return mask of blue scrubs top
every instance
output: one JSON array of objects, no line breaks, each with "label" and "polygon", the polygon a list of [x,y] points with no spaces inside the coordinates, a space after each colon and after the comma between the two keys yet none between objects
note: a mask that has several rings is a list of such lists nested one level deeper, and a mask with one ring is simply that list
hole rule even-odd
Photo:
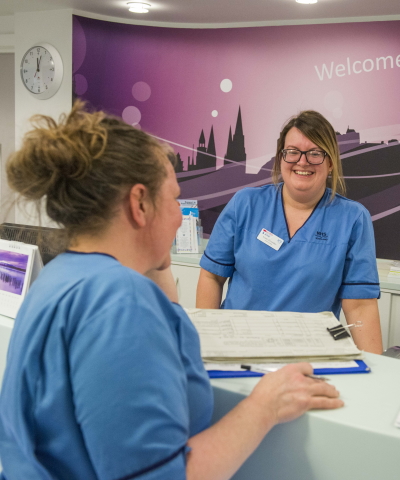
[{"label": "blue scrubs top", "polygon": [[213,407],[212,390],[201,360],[198,335],[193,325],[181,307],[172,303],[153,282],[121,264],[112,257],[100,254],[64,253],[48,264],[33,285],[17,316],[8,352],[7,365],[0,398],[0,452],[4,479],[49,480],[94,480],[143,479],[150,480],[184,480],[188,438],[209,426]]},{"label": "blue scrubs top", "polygon": [[[373,229],[369,212],[359,203],[338,195],[330,202],[331,189],[327,189],[305,224],[290,238],[283,206],[282,193],[282,184],[244,189],[235,194],[218,218],[200,264],[205,270],[223,277],[230,277],[227,295],[221,308],[253,310],[312,312],[331,311],[339,318],[342,299],[356,299],[379,298],[380,292]],[[264,228],[284,241],[278,251],[256,238]]]}]

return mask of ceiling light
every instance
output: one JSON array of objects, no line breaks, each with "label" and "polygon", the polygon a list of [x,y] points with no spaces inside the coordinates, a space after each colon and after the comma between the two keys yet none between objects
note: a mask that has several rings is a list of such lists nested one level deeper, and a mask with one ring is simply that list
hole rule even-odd
[{"label": "ceiling light", "polygon": [[317,3],[318,0],[296,0],[297,3],[306,4],[312,4]]},{"label": "ceiling light", "polygon": [[127,4],[129,7],[129,11],[136,13],[145,13],[149,12],[149,8],[151,8],[151,5],[146,3],[136,2],[128,2]]}]

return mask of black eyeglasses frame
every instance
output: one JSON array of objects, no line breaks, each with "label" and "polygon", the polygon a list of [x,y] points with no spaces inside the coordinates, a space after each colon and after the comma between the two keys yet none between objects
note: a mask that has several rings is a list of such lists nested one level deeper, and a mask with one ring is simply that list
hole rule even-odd
[{"label": "black eyeglasses frame", "polygon": [[[328,153],[323,150],[317,150],[313,149],[306,151],[301,151],[297,149],[293,148],[289,149],[285,149],[281,150],[282,157],[285,162],[290,164],[294,164],[298,163],[301,159],[303,153],[305,157],[308,164],[313,165],[319,165],[323,163]],[[306,154],[313,151],[317,151],[324,154],[322,161],[318,163],[314,163],[310,162]],[[286,154],[288,150],[295,150],[299,152],[300,156],[298,160],[294,162],[290,162],[286,160]]]}]

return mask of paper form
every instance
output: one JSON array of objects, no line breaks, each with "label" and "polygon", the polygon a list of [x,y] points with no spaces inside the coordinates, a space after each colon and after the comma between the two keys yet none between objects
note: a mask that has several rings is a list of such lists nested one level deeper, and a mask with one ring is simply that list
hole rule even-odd
[{"label": "paper form", "polygon": [[190,309],[186,311],[190,317],[200,336],[201,350],[202,357],[205,361],[237,363],[232,359],[238,359],[244,364],[243,358],[248,363],[253,359],[252,363],[271,361],[285,363],[284,359],[291,361],[295,359],[320,361],[337,360],[350,360],[363,357],[355,345],[351,337],[335,341],[326,329],[339,325],[338,321],[331,312],[311,313],[277,312],[226,310],[200,310]]}]

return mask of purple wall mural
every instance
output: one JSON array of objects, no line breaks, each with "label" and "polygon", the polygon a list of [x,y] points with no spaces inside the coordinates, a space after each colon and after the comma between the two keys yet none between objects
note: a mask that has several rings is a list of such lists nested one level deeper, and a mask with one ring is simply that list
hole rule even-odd
[{"label": "purple wall mural", "polygon": [[277,139],[283,123],[292,115],[304,109],[316,109],[327,117],[337,131],[348,191],[348,197],[360,201],[370,210],[374,224],[378,257],[400,259],[400,49],[400,21],[246,28],[234,29],[182,29],[136,26],[74,17],[73,52],[74,92],[95,107],[122,117],[125,121],[171,144],[179,158],[177,173],[183,198],[198,198],[205,233],[209,234],[220,212],[236,191],[246,186],[269,184]]}]

